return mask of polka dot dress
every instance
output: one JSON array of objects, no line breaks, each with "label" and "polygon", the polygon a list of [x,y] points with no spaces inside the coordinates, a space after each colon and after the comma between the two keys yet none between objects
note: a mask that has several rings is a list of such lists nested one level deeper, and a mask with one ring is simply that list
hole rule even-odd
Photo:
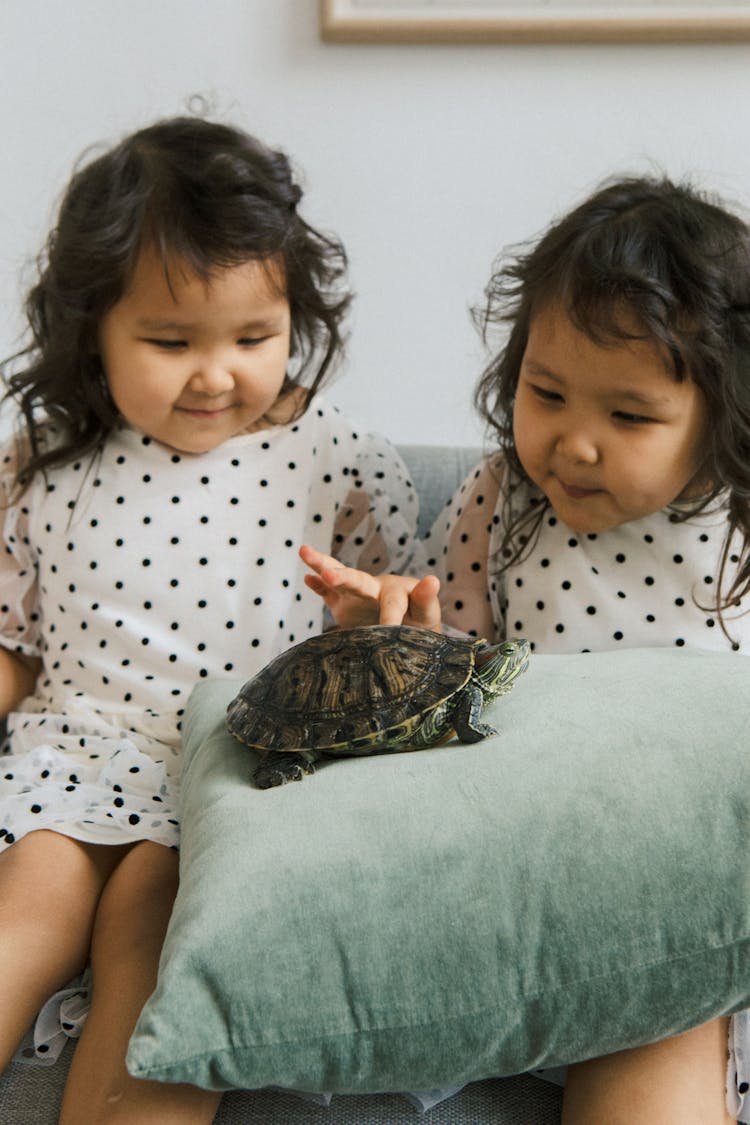
[{"label": "polka dot dress", "polygon": [[[441,578],[444,619],[453,627],[492,638],[523,634],[536,650],[547,654],[603,651],[619,648],[676,646],[725,651],[735,649],[750,653],[750,614],[725,611],[724,620],[731,639],[724,634],[712,605],[726,527],[726,512],[718,505],[684,522],[675,522],[670,508],[597,535],[575,535],[549,507],[544,513],[539,535],[527,556],[498,577],[490,560],[499,558],[504,534],[503,500],[499,481],[502,470],[486,461],[469,475],[430,533],[428,544],[432,562]],[[514,509],[520,511],[539,498],[532,486],[521,485],[514,496]],[[729,562],[739,562],[740,538]]]},{"label": "polka dot dress", "polygon": [[[531,557],[508,572],[503,593],[502,583],[495,584],[493,600],[499,611],[497,624],[513,634],[531,633],[536,648],[545,653],[607,650],[619,647],[646,647],[669,644],[678,647],[731,648],[714,611],[701,608],[710,605],[726,522],[724,517],[707,514],[688,523],[670,522],[670,513],[662,511],[600,535],[575,535],[551,512],[545,513],[539,539]],[[737,625],[737,614],[725,616],[731,631]],[[493,535],[491,548],[498,549],[497,535]]]},{"label": "polka dot dress", "polygon": [[[726,512],[718,505],[684,522],[673,522],[673,510],[661,511],[598,535],[576,535],[549,508],[545,512],[539,535],[528,556],[497,578],[490,561],[499,557],[504,532],[503,465],[491,458],[471,472],[436,522],[427,539],[428,555],[441,580],[444,621],[454,628],[492,640],[519,634],[529,639],[536,651],[547,654],[606,651],[622,647],[678,647],[750,654],[750,615],[747,604],[724,614],[727,638],[711,605],[726,529]],[[726,1101],[731,1115],[750,1122],[750,1012],[740,1012],[731,1018]],[[514,510],[518,513],[540,498],[532,486],[521,485],[514,496]],[[739,536],[729,562],[739,562]]]},{"label": "polka dot dress", "polygon": [[[124,425],[111,435],[99,456],[68,465],[34,481],[22,498],[5,512],[5,552],[0,557],[0,630],[5,647],[44,659],[37,689],[9,719],[9,740],[0,759],[0,851],[34,828],[51,828],[84,841],[110,843],[147,838],[169,846],[178,843],[177,794],[181,715],[192,685],[209,675],[248,677],[281,651],[322,629],[322,602],[305,585],[297,548],[306,541],[356,566],[376,572],[403,568],[411,552],[418,505],[404,465],[388,443],[353,430],[350,423],[322,400],[316,400],[296,423],[234,438],[205,455],[179,454]],[[9,480],[12,466],[9,453],[4,462]]]}]

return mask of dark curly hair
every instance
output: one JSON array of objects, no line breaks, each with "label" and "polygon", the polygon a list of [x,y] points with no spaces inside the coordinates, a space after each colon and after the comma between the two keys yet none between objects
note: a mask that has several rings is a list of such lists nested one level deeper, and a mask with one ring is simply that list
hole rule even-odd
[{"label": "dark curly hair", "polygon": [[[343,346],[341,323],[351,298],[345,286],[346,256],[341,243],[309,226],[296,210],[302,195],[288,159],[238,128],[188,115],[159,121],[132,134],[76,170],[62,198],[56,223],[39,260],[38,280],[27,296],[26,314],[30,330],[29,345],[2,365],[8,398],[18,405],[29,451],[19,469],[18,484],[27,483],[34,474],[97,449],[118,418],[97,351],[97,331],[103,315],[121,299],[143,246],[153,246],[162,260],[168,280],[168,261],[180,260],[205,280],[216,270],[256,260],[282,264],[285,289],[291,312],[291,355],[294,361],[294,383],[309,387],[307,402],[328,376]],[[50,422],[58,435],[52,447],[42,439],[45,429]],[[293,385],[288,371],[285,390]]]},{"label": "dark curly hair", "polygon": [[[717,600],[718,612],[735,604],[750,591],[750,232],[746,223],[713,198],[665,178],[628,178],[608,183],[550,228],[534,246],[498,260],[485,294],[487,303],[473,314],[487,344],[498,326],[508,335],[503,347],[482,373],[475,395],[476,406],[510,466],[511,487],[507,502],[509,515],[514,484],[527,480],[513,442],[513,404],[532,317],[551,302],[560,305],[578,330],[603,346],[635,338],[652,339],[669,359],[675,380],[692,379],[702,392],[709,412],[705,471],[711,492],[672,514],[673,521],[688,519],[726,492],[729,524],[721,558]],[[547,504],[538,502],[511,522],[496,565],[500,571],[525,556],[536,538]],[[737,530],[745,540],[739,563],[731,555],[730,541]]]}]

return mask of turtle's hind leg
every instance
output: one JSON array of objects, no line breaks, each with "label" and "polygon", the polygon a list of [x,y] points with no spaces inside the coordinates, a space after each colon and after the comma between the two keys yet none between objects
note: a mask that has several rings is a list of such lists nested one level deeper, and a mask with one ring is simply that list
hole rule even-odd
[{"label": "turtle's hind leg", "polygon": [[306,774],[315,773],[315,767],[314,763],[317,757],[313,752],[282,752],[270,751],[263,754],[253,776],[254,783],[258,788],[266,789],[282,785],[288,782],[301,780]]}]

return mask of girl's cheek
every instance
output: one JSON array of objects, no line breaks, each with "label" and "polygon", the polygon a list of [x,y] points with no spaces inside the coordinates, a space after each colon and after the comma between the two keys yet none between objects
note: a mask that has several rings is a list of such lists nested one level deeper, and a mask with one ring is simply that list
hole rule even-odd
[{"label": "girl's cheek", "polygon": [[523,407],[517,396],[514,402],[512,418],[513,426],[513,434],[516,445],[523,436],[523,429],[522,416],[524,412]]},{"label": "girl's cheek", "polygon": [[530,423],[528,412],[523,404],[515,404],[513,414],[513,432],[516,451],[522,463],[530,442],[530,435],[533,429]]}]

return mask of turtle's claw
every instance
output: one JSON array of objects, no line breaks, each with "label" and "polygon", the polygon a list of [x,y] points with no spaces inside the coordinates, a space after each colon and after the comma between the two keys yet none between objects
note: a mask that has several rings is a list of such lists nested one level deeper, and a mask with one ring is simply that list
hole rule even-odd
[{"label": "turtle's claw", "polygon": [[261,789],[266,789],[279,786],[288,782],[302,780],[304,776],[315,772],[315,765],[301,754],[271,752],[264,755],[254,773],[253,778],[255,786]]}]

